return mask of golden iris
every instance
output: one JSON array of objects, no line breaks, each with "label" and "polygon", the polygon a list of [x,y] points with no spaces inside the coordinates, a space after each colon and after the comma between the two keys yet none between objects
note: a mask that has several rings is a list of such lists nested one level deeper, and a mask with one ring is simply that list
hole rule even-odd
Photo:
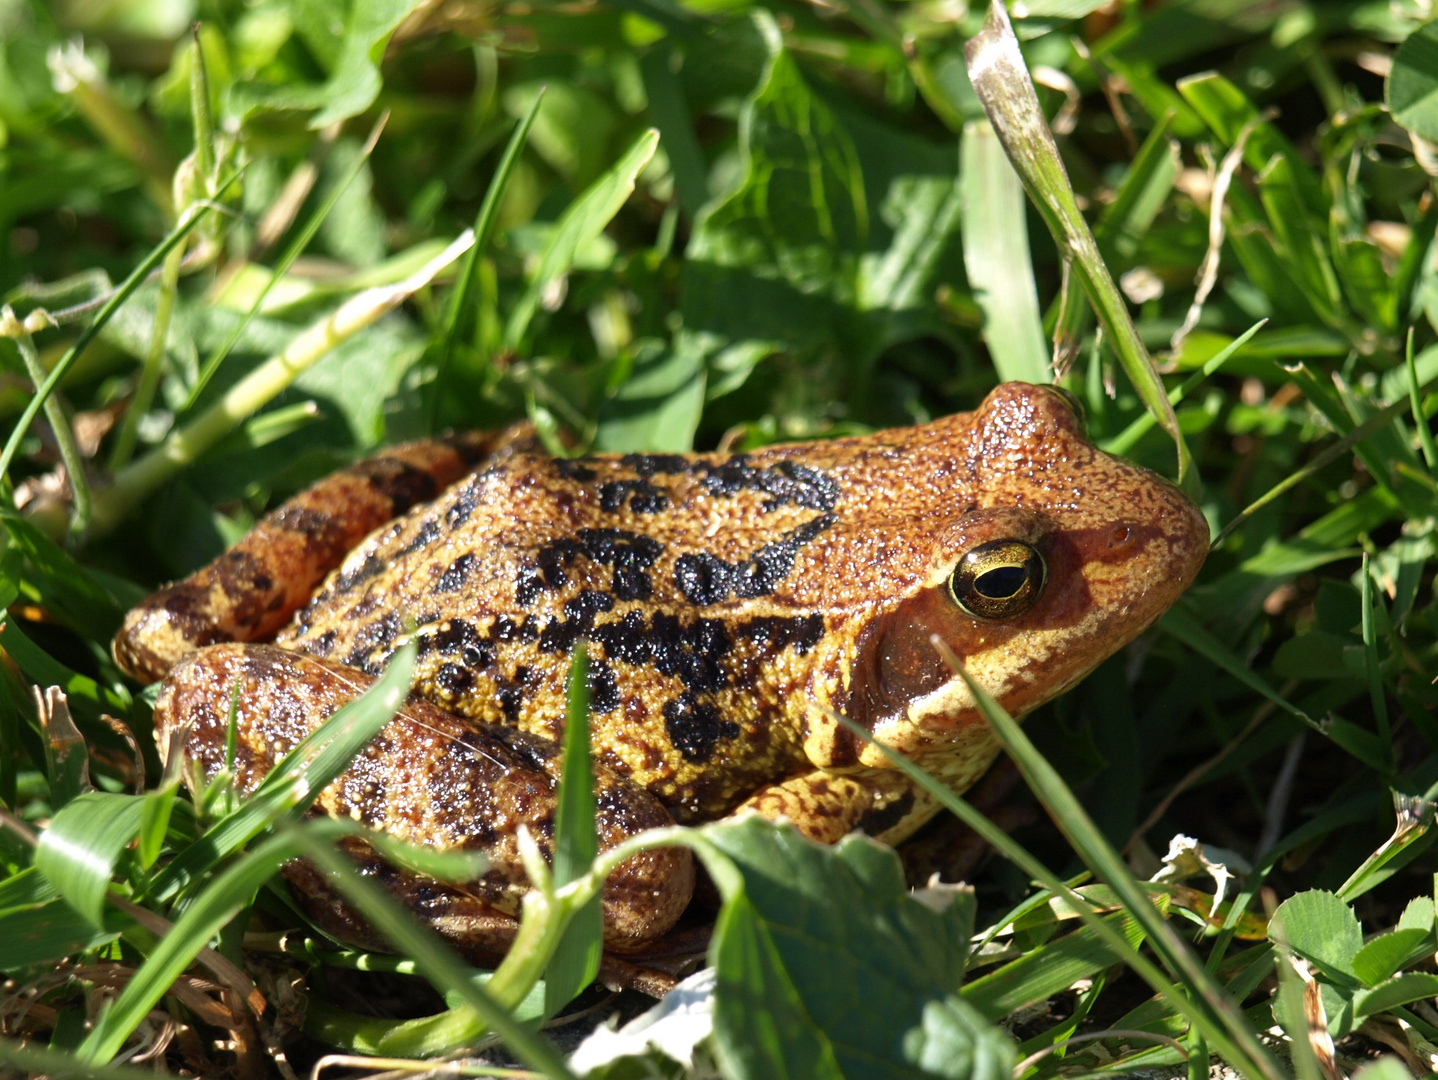
[{"label": "golden iris", "polygon": [[1037,603],[1046,582],[1047,568],[1041,553],[1030,544],[1016,540],[996,540],[975,547],[962,557],[950,578],[951,595],[963,611],[977,618],[992,620],[1014,618],[1028,611]]}]

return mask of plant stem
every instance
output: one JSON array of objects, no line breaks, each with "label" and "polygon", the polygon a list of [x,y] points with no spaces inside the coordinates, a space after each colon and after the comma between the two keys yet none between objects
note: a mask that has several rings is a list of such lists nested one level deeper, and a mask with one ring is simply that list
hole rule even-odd
[{"label": "plant stem", "polygon": [[90,535],[99,535],[114,527],[130,510],[165,481],[191,463],[277,395],[336,346],[380,318],[429,282],[473,245],[473,232],[467,231],[411,276],[394,285],[364,290],[295,337],[284,351],[270,358],[229,389],[221,398],[180,430],[173,432],[166,441],[116,474],[112,486],[98,495]]},{"label": "plant stem", "polygon": [[121,469],[132,457],[138,437],[139,424],[151,407],[164,365],[165,348],[178,290],[178,280],[185,247],[179,244],[169,252],[163,263],[150,344],[134,396],[126,413],[111,456],[110,467],[113,472]]},{"label": "plant stem", "polygon": [[[74,512],[71,522],[71,530],[78,532],[88,524],[92,507],[84,463],[75,443],[72,430],[60,401],[52,393],[44,399],[44,411],[53,431],[60,454],[68,475],[73,498]],[[13,337],[33,385],[38,389],[46,380],[47,373],[31,335],[19,322],[10,307],[0,308],[0,335]]]}]

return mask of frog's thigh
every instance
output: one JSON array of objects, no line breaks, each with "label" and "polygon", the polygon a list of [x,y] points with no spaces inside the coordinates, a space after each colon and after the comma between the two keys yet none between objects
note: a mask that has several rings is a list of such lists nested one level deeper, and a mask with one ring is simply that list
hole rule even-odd
[{"label": "frog's thigh", "polygon": [[265,516],[247,535],[205,568],[149,597],[128,614],[112,648],[118,664],[141,683],[161,678],[181,657],[202,646],[227,641],[256,641],[272,636],[309,597],[315,588],[367,534],[462,477],[478,462],[509,448],[526,437],[520,428],[500,432],[476,433],[400,445],[327,477]]},{"label": "frog's thigh", "polygon": [[[509,729],[466,720],[412,696],[388,725],[314,801],[318,811],[355,820],[410,844],[484,853],[488,866],[479,878],[450,885],[399,871],[369,855],[360,864],[438,931],[468,953],[487,954],[503,943],[506,924],[495,918],[517,916],[528,883],[519,852],[518,829],[525,826],[547,858],[551,851],[561,753],[554,742]],[[355,669],[273,646],[224,643],[199,650],[172,669],[155,704],[154,719],[162,747],[173,732],[185,731],[185,752],[210,778],[224,768],[231,701],[235,701],[235,787],[251,793],[285,755],[338,709],[370,687],[375,679]],[[659,848],[631,856],[608,878],[602,896],[606,944],[621,951],[666,932],[686,907],[693,888],[693,861],[685,848]],[[600,850],[608,850],[638,832],[672,824],[671,814],[646,790],[596,764],[596,821]],[[329,903],[329,893],[315,888],[316,874],[288,875],[315,907]]]},{"label": "frog's thigh", "polygon": [[807,837],[823,843],[834,843],[856,828],[887,843],[899,843],[935,814],[939,804],[898,770],[864,769],[835,772],[817,769],[762,788],[742,804],[735,813],[750,810],[769,820],[787,818]]}]

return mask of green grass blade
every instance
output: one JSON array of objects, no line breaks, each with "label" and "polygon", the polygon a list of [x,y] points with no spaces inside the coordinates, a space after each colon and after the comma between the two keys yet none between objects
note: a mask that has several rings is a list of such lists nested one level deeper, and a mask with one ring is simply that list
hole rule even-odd
[{"label": "green grass blade", "polygon": [[420,925],[395,899],[355,871],[354,867],[319,838],[312,828],[289,828],[287,836],[304,855],[324,871],[332,883],[361,914],[398,949],[416,961],[427,979],[438,988],[463,1000],[526,1064],[554,1080],[577,1080],[560,1055],[547,1041],[514,1019],[509,1010],[474,979],[474,972],[431,932]]},{"label": "green grass blade", "polygon": [[[564,753],[555,824],[554,887],[561,888],[588,872],[598,853],[595,817],[594,775],[590,757],[589,728],[588,654],[582,643],[576,648],[569,675]],[[576,911],[545,971],[545,1013],[553,1016],[591,982],[598,971],[603,947],[602,911],[597,896]]]},{"label": "green grass blade", "polygon": [[984,317],[983,336],[1000,379],[1042,383],[1052,381],[1049,348],[1043,330],[1026,226],[1023,186],[989,123],[973,120],[965,125],[961,146],[961,180],[963,187],[963,244],[966,273]]},{"label": "green grass blade", "polygon": [[268,278],[241,319],[237,321],[224,341],[206,360],[199,372],[194,385],[180,410],[186,412],[192,409],[218,369],[262,306],[273,287],[281,281],[292,264],[307,247],[346,191],[368,162],[388,120],[387,111],[377,121],[361,150],[345,173],[333,187],[322,204],[310,216],[272,269]]},{"label": "green grass blade", "polygon": [[[1216,354],[1180,385],[1168,393],[1168,400],[1175,408],[1203,381],[1216,372],[1250,340],[1267,323],[1266,319],[1258,322]],[[1145,413],[1137,418],[1120,433],[1102,444],[1102,448],[1109,453],[1117,455],[1128,454],[1143,436],[1155,426],[1157,421],[1151,413]]]},{"label": "green grass blade", "polygon": [[[1370,436],[1404,414],[1411,406],[1411,400],[1399,400],[1378,411],[1318,454],[1303,467],[1281,481],[1228,522],[1212,540],[1211,547],[1217,549],[1226,537],[1259,510],[1289,490],[1308,479],[1328,464],[1362,443]],[[1438,383],[1438,377],[1423,385],[1424,392]],[[1424,409],[1424,416],[1432,411]],[[1383,476],[1381,470],[1376,476]]]},{"label": "green grass blade", "polygon": [[132,508],[164,482],[195,461],[337,346],[397,307],[467,251],[474,239],[468,230],[435,257],[399,283],[361,292],[296,335],[284,350],[266,360],[224,393],[218,400],[157,447],[116,474],[110,487],[97,495],[91,537],[112,529]]},{"label": "green grass blade", "polygon": [[302,853],[300,845],[292,835],[273,837],[245,855],[208,884],[174,924],[130,980],[110,1010],[99,1017],[76,1053],[79,1060],[96,1064],[107,1063],[118,1053],[131,1033],[220,929],[250,903],[251,896],[286,862]]},{"label": "green grass blade", "polygon": [[558,221],[528,287],[512,311],[506,326],[504,340],[506,349],[517,350],[540,303],[543,292],[569,272],[579,251],[599,235],[633,192],[638,175],[650,161],[658,145],[658,130],[650,129],[638,138],[620,159],[571,204]]},{"label": "green grass blade", "polygon": [[1080,210],[1001,0],[991,0],[983,30],[965,45],[970,79],[996,132],[1069,267],[1081,280],[1110,345],[1142,402],[1176,443],[1179,481],[1191,494],[1197,494],[1197,479],[1192,473],[1192,460],[1162,382],[1128,312],[1127,303],[1103,261],[1095,239]]},{"label": "green grass blade", "polygon": [[0,455],[0,477],[8,476],[11,465],[30,424],[75,362],[121,307],[146,280],[151,271],[176,247],[183,242],[208,211],[207,207],[197,206],[188,210],[167,236],[155,247],[111,296],[90,323],[55,365],[19,417]]},{"label": "green grass blade", "polygon": [[997,738],[1071,844],[1097,876],[1114,890],[1131,916],[1143,927],[1153,948],[1172,972],[1181,978],[1196,1012],[1195,1023],[1217,1050],[1240,1071],[1274,1080],[1282,1078],[1281,1067],[1252,1031],[1238,1008],[1154,906],[1140,884],[1136,883],[1119,855],[1102,835],[1071,790],[1023,732],[1021,727],[973,679],[937,636],[932,640],[967,688]]},{"label": "green grass blade", "polygon": [[[1224,1048],[1231,1048],[1234,1060],[1248,1062],[1250,1056],[1237,1048],[1235,1041],[1227,1036],[1220,1025],[1186,990],[1174,985],[1154,963],[1132,948],[1117,928],[1095,912],[1081,896],[1057,877],[1001,829],[912,762],[877,742],[868,731],[843,717],[833,713],[835,720],[866,742],[879,747],[895,766],[923,788],[985,841],[1053,894],[1064,898],[1087,926],[1093,928],[1107,946],[1192,1024],[1208,1031],[1210,1040]],[[1251,1068],[1251,1074],[1270,1080],[1283,1080],[1274,1064]]]},{"label": "green grass blade", "polygon": [[447,313],[443,337],[436,360],[436,368],[427,412],[429,430],[434,431],[438,425],[440,405],[457,344],[467,323],[467,316],[476,306],[480,264],[496,226],[499,208],[544,100],[546,87],[541,87],[530,107],[513,132],[487,188],[473,227],[475,244],[462,263]]},{"label": "green grass blade", "polygon": [[138,834],[145,805],[145,797],[90,791],[79,795],[56,813],[49,826],[42,832],[35,851],[34,864],[64,898],[94,926],[101,925],[105,896],[120,856]]},{"label": "green grass blade", "polygon": [[1390,761],[1384,775],[1391,775],[1394,764],[1391,759],[1390,723],[1377,646],[1377,633],[1375,625],[1375,606],[1379,601],[1374,591],[1369,555],[1365,551],[1360,568],[1362,609],[1361,630],[1365,654],[1365,666],[1371,703],[1379,737],[1390,749]]},{"label": "green grass blade", "polygon": [[1429,423],[1428,417],[1421,403],[1419,388],[1419,381],[1414,352],[1414,332],[1411,326],[1406,337],[1405,356],[1405,363],[1408,376],[1408,385],[1411,410],[1426,465],[1431,476],[1438,480],[1438,447],[1435,443]]}]

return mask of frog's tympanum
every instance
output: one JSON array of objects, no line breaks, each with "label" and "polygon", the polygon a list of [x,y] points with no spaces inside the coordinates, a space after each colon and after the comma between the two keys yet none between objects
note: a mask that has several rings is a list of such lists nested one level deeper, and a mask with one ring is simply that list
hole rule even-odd
[{"label": "frog's tympanum", "polygon": [[[521,437],[475,435],[402,446],[336,475],[286,503],[220,559],[133,610],[114,646],[117,660],[140,680],[165,679],[155,710],[158,732],[188,731],[186,750],[211,775],[224,763],[227,721],[238,686],[238,788],[249,791],[308,732],[371,684],[403,641],[419,643],[415,691],[401,713],[319,800],[318,807],[413,842],[487,852],[488,871],[469,885],[446,885],[390,867],[356,843],[360,864],[470,955],[493,955],[510,938],[525,886],[515,835],[523,824],[549,852],[567,673],[577,644],[587,643],[600,844],[606,849],[639,830],[754,810],[828,843],[857,828],[890,843],[910,835],[937,807],[877,750],[835,722],[840,713],[960,791],[985,771],[997,748],[969,693],[930,642],[936,634],[1004,708],[1021,715],[1065,690],[1151,624],[1193,580],[1207,552],[1208,527],[1194,506],[1168,482],[1095,449],[1067,396],[1050,388],[1007,383],[974,411],[915,427],[738,454],[636,454],[561,460],[540,455]],[[663,848],[628,860],[604,891],[606,944],[622,953],[668,930],[690,899],[694,872],[687,851]],[[288,878],[339,934],[371,940],[310,867],[294,863]]]}]

